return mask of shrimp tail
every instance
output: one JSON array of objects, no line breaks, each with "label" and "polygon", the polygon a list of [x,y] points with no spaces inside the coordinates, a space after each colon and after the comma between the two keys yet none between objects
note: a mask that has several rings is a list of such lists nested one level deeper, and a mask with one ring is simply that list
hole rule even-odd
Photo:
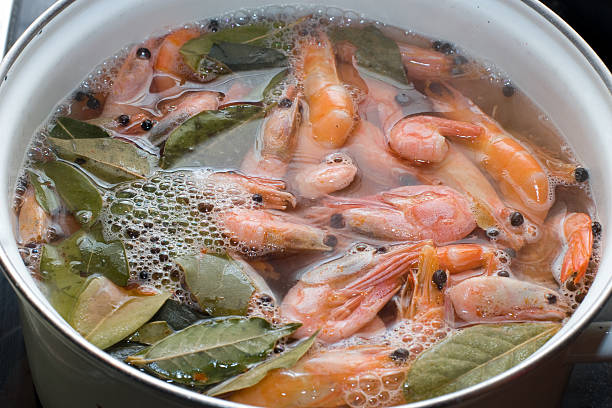
[{"label": "shrimp tail", "polygon": [[565,283],[575,273],[574,283],[578,283],[584,276],[587,270],[589,261],[592,254],[593,238],[591,218],[587,215],[582,213],[572,213],[567,215],[564,221],[563,226],[564,235],[566,240],[567,250],[564,256],[561,271],[560,280]]}]

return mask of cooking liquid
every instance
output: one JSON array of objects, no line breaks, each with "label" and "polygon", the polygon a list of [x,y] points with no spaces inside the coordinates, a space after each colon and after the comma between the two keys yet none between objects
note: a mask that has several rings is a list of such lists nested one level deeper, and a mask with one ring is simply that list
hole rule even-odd
[{"label": "cooking liquid", "polygon": [[[340,239],[333,252],[254,259],[259,253],[232,241],[225,232],[215,213],[235,207],[254,209],[262,206],[235,186],[206,183],[206,176],[211,170],[183,171],[165,171],[158,169],[150,178],[110,186],[93,177],[103,190],[104,209],[101,218],[105,239],[121,239],[125,243],[131,269],[130,282],[172,291],[173,297],[193,307],[198,305],[185,287],[179,268],[172,260],[182,255],[231,250],[244,255],[262,275],[280,300],[305,270],[339,256],[357,241],[380,245],[384,242],[348,231],[324,226]],[[468,97],[518,139],[547,151],[553,156],[567,162],[576,162],[571,149],[548,118],[493,65],[481,62],[479,77],[457,75],[448,82]],[[290,65],[300,64],[292,47],[304,30],[324,29],[337,25],[376,23],[361,18],[354,13],[334,9],[311,9],[287,7],[270,7],[260,10],[243,10],[216,18],[220,29],[262,21],[282,21],[287,25],[303,15],[312,14],[294,30],[271,39],[271,45],[285,51],[290,58]],[[209,90],[229,94],[238,93],[237,102],[259,101],[259,92],[280,69],[236,72],[205,83],[187,81],[167,91],[156,92],[155,86],[166,74],[156,73],[149,91],[137,98],[135,105],[154,115],[160,116],[163,108],[172,110],[174,99],[188,91]],[[327,347],[336,348],[359,344],[384,344],[409,350],[411,360],[457,328],[445,322],[418,323],[407,321],[397,324],[393,301],[378,314],[387,326],[386,330],[355,337]],[[508,264],[514,277],[558,288],[551,273],[542,273],[542,267],[559,268],[559,243],[551,244],[551,240],[541,240],[524,248],[512,259],[501,247],[498,256]],[[352,386],[343,391],[345,403],[351,406],[379,406],[400,403],[402,378],[379,378],[371,373],[362,373],[352,381]],[[77,100],[72,95],[59,105],[49,121],[33,139],[24,167],[51,155],[45,139],[55,117],[68,116],[81,120],[96,120],[102,110],[87,107],[88,97]],[[241,135],[239,143],[232,139],[223,145],[223,137],[212,143],[209,167],[215,170],[238,170],[245,154],[255,142],[257,133]],[[78,91],[91,94],[103,106],[114,77],[131,47],[126,47],[114,56],[106,60],[83,81]],[[587,182],[577,185],[557,187],[551,214],[567,211],[584,212],[596,220],[596,211]],[[399,183],[385,185],[371,175],[379,171],[356,159],[359,174],[351,186],[333,195],[348,197],[360,197],[408,184],[421,184],[407,173]],[[593,279],[599,257],[599,243],[596,235],[592,261],[583,283],[567,283],[559,292],[575,310]],[[395,40],[431,49],[432,40],[401,29],[377,23],[378,28]],[[405,108],[408,114],[431,112],[431,106],[426,97],[417,90],[422,84],[415,80],[414,86],[397,90],[409,93],[413,102]],[[291,192],[293,176],[305,167],[321,160],[298,147],[285,178]],[[161,142],[137,136],[119,135],[153,154],[159,154]],[[360,118],[380,127],[377,113],[367,109],[358,90],[351,88],[351,92],[359,104]],[[23,247],[23,255],[33,272],[37,274],[38,248]],[[298,196],[298,206],[293,212],[301,216],[319,202]],[[482,230],[478,229],[460,242],[491,243]],[[211,28],[210,19],[186,25],[204,32]],[[250,311],[255,315],[268,315],[256,301]],[[342,150],[354,158],[356,154],[349,140]],[[17,188],[16,207],[24,190],[22,185]],[[512,96],[504,96],[503,86],[513,91]],[[455,55],[468,56],[462,50],[455,48]],[[452,276],[451,284],[463,277]]]}]

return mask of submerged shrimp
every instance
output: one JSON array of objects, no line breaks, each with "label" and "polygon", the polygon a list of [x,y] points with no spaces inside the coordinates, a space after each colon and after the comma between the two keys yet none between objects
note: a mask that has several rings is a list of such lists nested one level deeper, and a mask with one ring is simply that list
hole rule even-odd
[{"label": "submerged shrimp", "polygon": [[560,281],[564,283],[575,273],[574,283],[578,283],[584,276],[587,270],[593,247],[593,238],[591,218],[587,214],[581,213],[568,213],[563,220],[563,234],[562,234],[565,250],[560,276]]},{"label": "submerged shrimp", "polygon": [[312,199],[341,190],[349,186],[353,181],[357,173],[357,168],[350,156],[341,152],[329,154],[319,165],[309,166],[299,172],[294,179],[294,183],[301,196]]},{"label": "submerged shrimp", "polygon": [[463,320],[470,323],[542,320],[561,320],[565,318],[570,309],[566,303],[553,291],[545,287],[531,283],[511,278],[492,276],[481,276],[465,280],[447,290],[450,299],[457,315]]},{"label": "submerged shrimp", "polygon": [[330,210],[337,209],[333,214],[334,220],[329,219],[336,225],[343,224],[354,230],[380,239],[417,241],[431,238],[436,244],[454,241],[463,238],[469,234],[476,226],[468,201],[460,194],[451,188],[444,186],[415,185],[396,188],[373,196],[360,199],[342,198],[328,199],[325,204]]},{"label": "submerged shrimp", "polygon": [[32,243],[41,243],[46,242],[46,234],[51,222],[51,218],[41,206],[36,199],[35,193],[33,187],[28,187],[25,192],[22,198],[23,202],[20,208],[18,220],[20,244],[24,245]]},{"label": "submerged shrimp", "polygon": [[399,155],[403,158],[415,162],[431,162],[435,163],[440,162],[444,159],[448,150],[448,144],[445,137],[475,137],[483,131],[481,127],[470,123],[444,119],[432,116],[420,115],[404,118],[394,125],[388,135],[389,146]]},{"label": "submerged shrimp", "polygon": [[[261,381],[252,387],[238,391],[230,396],[230,401],[251,405],[274,408],[307,407],[336,407],[363,402],[372,397],[387,398],[386,404],[394,405],[402,402],[401,389],[409,362],[391,346],[354,346],[348,348],[317,351],[304,357],[294,367],[272,371]],[[384,389],[379,388],[363,390],[354,389],[354,384],[358,383],[363,376],[363,382],[373,377],[381,379]]]},{"label": "submerged shrimp", "polygon": [[318,338],[326,342],[332,343],[352,335],[368,324],[401,287],[403,279],[417,258],[423,243],[412,245],[404,244],[382,249],[364,244],[356,244],[346,254],[339,258],[314,267],[304,273],[296,285],[289,290],[280,307],[282,316],[290,321],[298,321],[303,324],[293,336],[300,338],[307,337],[320,330]]},{"label": "submerged shrimp", "polygon": [[397,42],[400,52],[403,65],[409,78],[422,80],[427,79],[448,79],[456,77],[474,76],[478,75],[474,64],[469,62],[466,58],[460,55],[447,55],[443,53],[404,43]]},{"label": "submerged shrimp", "polygon": [[306,100],[309,106],[309,117],[315,140],[325,146],[335,148],[342,147],[356,124],[354,103],[348,91],[342,84],[338,76],[335,59],[332,46],[326,34],[319,32],[315,38],[305,42],[300,46],[303,58],[303,85]]},{"label": "submerged shrimp", "polygon": [[294,86],[289,88],[279,103],[271,109],[264,120],[260,134],[256,143],[256,149],[249,152],[243,161],[241,168],[245,173],[279,179],[284,176],[296,146],[297,139],[296,135],[301,119],[301,111],[300,106],[301,98]]},{"label": "submerged shrimp", "polygon": [[476,160],[497,182],[502,193],[509,201],[541,224],[553,202],[551,198],[553,193],[546,171],[531,153],[502,128],[497,122],[487,115],[469,99],[447,84],[436,82],[427,83],[425,92],[433,100],[436,109],[450,119],[468,121],[481,126],[485,131],[474,135],[452,137],[466,146],[477,154]]},{"label": "submerged shrimp", "polygon": [[226,232],[232,239],[237,241],[245,247],[263,254],[303,251],[331,251],[337,242],[337,237],[327,234],[323,230],[301,223],[298,219],[281,212],[245,209],[234,209],[222,213],[218,216]]},{"label": "submerged shrimp", "polygon": [[[479,268],[484,268],[485,274],[490,275],[504,267],[509,266],[508,263],[502,264],[498,255],[498,250],[494,247],[489,245],[471,244],[453,244],[436,248],[436,255],[438,259],[439,265],[450,273],[457,273]],[[505,257],[500,259],[506,259]]]},{"label": "submerged shrimp", "polygon": [[288,207],[295,207],[296,203],[295,197],[290,193],[285,191],[285,183],[281,181],[257,177],[248,176],[232,172],[216,172],[207,174],[203,173],[198,180],[205,183],[222,184],[238,187],[253,195],[253,200],[262,204],[263,208],[284,210]]}]

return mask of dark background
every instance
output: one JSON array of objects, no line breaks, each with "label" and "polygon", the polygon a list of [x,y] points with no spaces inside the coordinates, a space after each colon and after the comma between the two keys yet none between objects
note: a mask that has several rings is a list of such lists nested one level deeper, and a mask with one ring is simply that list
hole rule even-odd
[{"label": "dark background", "polygon": [[[0,408],[31,408],[40,407],[33,388],[26,358],[18,315],[17,300],[4,276],[0,274]],[[591,46],[609,67],[612,65],[612,48],[609,44],[612,40],[612,0],[543,0],[542,2],[552,9],[573,27]],[[596,364],[577,364],[568,383],[562,405],[563,408],[605,408],[612,407],[612,363],[600,363]],[[10,45],[21,33],[53,1],[47,0],[23,0],[16,5],[13,15],[13,22],[9,38]]]}]

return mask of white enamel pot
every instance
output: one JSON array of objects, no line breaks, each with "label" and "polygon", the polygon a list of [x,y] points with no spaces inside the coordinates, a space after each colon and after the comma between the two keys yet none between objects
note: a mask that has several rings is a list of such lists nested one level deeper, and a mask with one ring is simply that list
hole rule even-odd
[{"label": "white enamel pot", "polygon": [[[0,67],[0,121],[4,146],[0,151],[0,189],[3,193],[0,208],[0,257],[4,270],[20,299],[24,334],[34,381],[41,401],[46,408],[240,406],[171,385],[117,361],[87,342],[54,311],[36,286],[22,262],[14,238],[15,222],[11,207],[14,183],[31,135],[59,101],[102,60],[128,43],[136,42],[165,28],[243,8],[262,7],[258,0],[124,0],[120,1],[88,0],[61,0],[53,6],[30,27],[9,52]],[[411,405],[415,407],[446,406],[556,406],[571,366],[566,362],[577,355],[591,359],[610,359],[612,342],[606,335],[609,323],[597,324],[576,340],[604,304],[612,291],[612,250],[608,248],[608,226],[612,226],[612,189],[606,177],[612,177],[612,146],[609,141],[612,124],[612,76],[597,56],[571,28],[537,1],[529,0],[331,0],[334,6],[434,37],[454,41],[473,55],[492,61],[508,73],[515,84],[535,101],[570,142],[581,161],[589,168],[594,195],[603,229],[603,250],[600,269],[591,290],[570,320],[547,344],[525,361],[508,371],[468,389]],[[284,0],[285,4],[308,3],[292,0]]]}]

